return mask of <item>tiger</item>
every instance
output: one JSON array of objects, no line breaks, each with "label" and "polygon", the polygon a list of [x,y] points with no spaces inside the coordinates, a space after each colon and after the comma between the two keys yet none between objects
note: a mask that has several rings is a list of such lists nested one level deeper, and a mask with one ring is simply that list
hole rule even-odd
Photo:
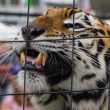
[{"label": "tiger", "polygon": [[[60,7],[51,7],[45,14],[40,16],[26,24],[23,25],[20,31],[16,36],[12,45],[12,49],[16,55],[16,57],[21,64],[22,68],[17,75],[17,79],[18,87],[22,86],[24,89],[24,76],[25,78],[25,88],[27,93],[36,93],[34,94],[29,94],[31,102],[36,110],[71,110],[69,109],[76,110],[108,110],[108,89],[100,89],[103,88],[107,88],[109,85],[109,73],[110,57],[109,59],[110,51],[110,38],[107,36],[110,36],[110,26],[106,23],[93,15],[82,10],[78,8],[72,7],[58,8]],[[26,72],[24,71],[26,66]],[[103,37],[106,36],[106,38]]]}]

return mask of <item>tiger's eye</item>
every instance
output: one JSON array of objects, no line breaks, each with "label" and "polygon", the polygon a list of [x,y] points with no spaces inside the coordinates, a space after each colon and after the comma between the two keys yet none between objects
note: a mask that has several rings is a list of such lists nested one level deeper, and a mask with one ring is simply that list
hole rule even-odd
[{"label": "tiger's eye", "polygon": [[76,23],[75,26],[76,29],[85,28],[82,24]]},{"label": "tiger's eye", "polygon": [[80,28],[80,26],[79,25],[75,25],[75,28]]}]

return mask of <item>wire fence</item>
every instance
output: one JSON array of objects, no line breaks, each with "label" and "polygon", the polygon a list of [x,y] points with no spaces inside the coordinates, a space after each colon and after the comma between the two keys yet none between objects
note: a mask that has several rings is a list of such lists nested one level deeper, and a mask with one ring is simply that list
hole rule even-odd
[{"label": "wire fence", "polygon": [[[71,94],[71,98],[70,103],[71,101],[70,106],[70,110],[72,110],[72,93],[74,92],[78,92],[91,91],[98,90],[109,89],[109,94],[110,94],[110,84],[110,80],[109,81],[109,87],[101,88],[88,89],[82,90],[73,90],[72,86],[73,84],[73,74],[74,70],[73,72],[74,64],[74,40],[77,39],[90,39],[94,37],[88,37],[74,38],[74,24],[73,26],[73,38],[61,39],[54,39],[54,41],[57,40],[55,41],[62,40],[72,40],[72,66],[71,81],[71,90],[69,91],[61,91],[51,92],[47,92],[31,93],[25,93],[26,81],[26,72],[27,68],[26,67],[26,63],[25,64],[24,82],[24,91],[23,93],[19,93],[5,94],[0,94],[0,96],[16,95],[22,95],[24,96],[23,99],[23,110],[25,110],[25,94],[26,95],[42,94],[54,94],[69,93]],[[36,16],[36,15],[32,14],[29,13],[30,5],[30,0],[28,0],[28,10],[27,14],[23,13],[25,14],[21,13],[17,14],[18,13],[0,13],[2,15],[12,15],[23,16],[27,16],[27,35],[25,36],[28,36],[28,32],[29,20],[29,16]],[[0,43],[3,43],[12,42],[10,43],[15,42],[25,42],[26,44],[25,43],[26,49],[25,54],[26,58],[25,56],[25,61],[26,61],[27,55],[27,48],[28,42],[37,42],[35,41],[40,42],[49,41],[53,41],[53,39],[43,40],[32,40],[34,41],[28,40],[27,37],[25,41],[11,41],[13,40],[9,41],[0,41]],[[98,36],[94,38],[110,38],[110,36],[102,36],[104,37],[100,36]],[[74,14],[75,0],[73,0],[73,18],[74,18]],[[109,96],[109,99],[108,110],[110,110],[110,95]],[[40,14],[37,15],[37,16],[40,16]],[[73,25],[74,23],[74,19],[73,20]],[[110,79],[110,76],[109,74],[109,79]]]}]

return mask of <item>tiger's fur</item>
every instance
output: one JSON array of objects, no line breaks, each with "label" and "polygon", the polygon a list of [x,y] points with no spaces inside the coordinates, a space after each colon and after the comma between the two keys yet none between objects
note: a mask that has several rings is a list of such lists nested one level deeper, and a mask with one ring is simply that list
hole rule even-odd
[{"label": "tiger's fur", "polygon": [[[109,75],[109,69],[110,57],[109,59],[110,51],[110,38],[98,38],[99,35],[101,37],[106,36],[110,36],[110,26],[104,22],[100,20],[94,16],[77,8],[73,12],[73,7],[61,8],[55,7],[57,8],[50,8],[46,13],[46,15],[39,16],[39,17],[29,23],[29,28],[34,28],[38,27],[41,29],[47,30],[42,34],[34,38],[28,37],[27,40],[45,40],[45,41],[28,42],[29,47],[38,51],[46,55],[49,59],[53,59],[50,63],[48,70],[55,71],[51,69],[55,62],[57,67],[57,61],[60,66],[61,72],[60,74],[52,76],[51,77],[51,73],[52,72],[48,73],[50,76],[48,77],[39,72],[32,70],[28,70],[26,73],[26,90],[29,92],[37,92],[35,93],[44,92],[71,91],[71,84],[72,62],[72,54],[74,59],[73,68],[73,86],[72,84],[73,91],[89,89],[101,88],[108,87]],[[88,91],[72,92],[72,110],[107,110],[108,106],[108,89],[102,89],[98,90]],[[36,110],[70,110],[70,101],[71,94],[67,92],[68,93],[48,94],[42,94],[30,95],[31,102],[34,106]],[[18,56],[22,50],[26,47],[25,42],[18,42],[13,44],[13,49]],[[18,74],[18,82],[19,86],[23,86],[24,82],[24,70],[21,70]],[[23,32],[22,29],[16,37],[15,40],[25,40],[27,39],[23,36]],[[73,18],[75,19],[74,23],[74,38],[79,38],[74,40],[69,40],[69,39],[73,38]],[[74,43],[74,55],[72,53],[72,49]],[[68,40],[55,40],[53,39],[65,39],[68,38]],[[70,72],[65,73],[66,69]],[[23,27],[27,27],[26,23]],[[47,40],[52,39],[51,42]],[[83,37],[85,39],[80,39]]]}]

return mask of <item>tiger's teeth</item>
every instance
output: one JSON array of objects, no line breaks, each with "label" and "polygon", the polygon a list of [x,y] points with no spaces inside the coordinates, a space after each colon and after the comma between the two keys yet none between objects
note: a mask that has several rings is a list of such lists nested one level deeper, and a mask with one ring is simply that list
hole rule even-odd
[{"label": "tiger's teeth", "polygon": [[[46,62],[47,58],[48,57],[43,54],[41,53],[40,52],[37,58],[36,63],[38,66],[44,66]],[[24,63],[25,61],[25,50],[22,50],[20,54],[21,63]],[[32,65],[33,64],[36,62],[32,61]],[[27,61],[29,61],[28,58]]]},{"label": "tiger's teeth", "polygon": [[47,56],[43,55],[42,62],[43,67],[44,66],[46,62],[47,58]]},{"label": "tiger's teeth", "polygon": [[32,61],[32,64],[34,64],[34,61]]},{"label": "tiger's teeth", "polygon": [[22,50],[20,54],[21,63],[24,63],[25,61],[25,50]]},{"label": "tiger's teeth", "polygon": [[40,52],[37,58],[36,63],[38,66],[42,66],[42,62],[43,54],[41,53]]}]

